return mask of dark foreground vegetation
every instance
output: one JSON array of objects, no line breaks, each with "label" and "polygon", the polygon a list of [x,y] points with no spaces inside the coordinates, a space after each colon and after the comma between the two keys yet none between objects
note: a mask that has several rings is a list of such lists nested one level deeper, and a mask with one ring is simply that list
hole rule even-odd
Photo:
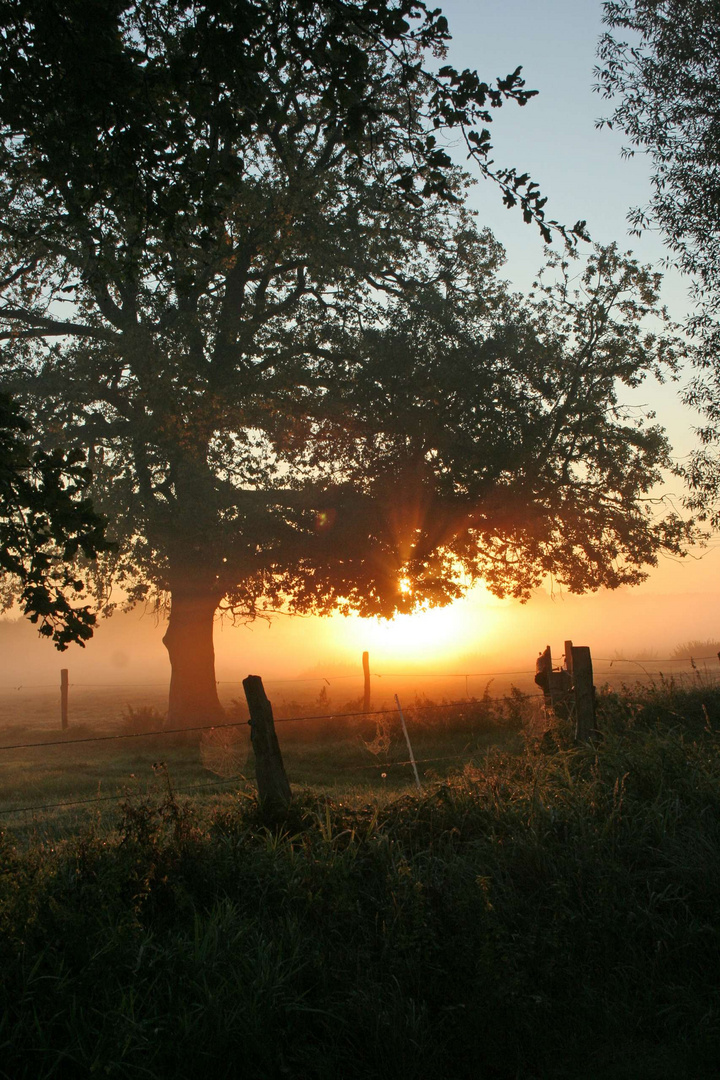
[{"label": "dark foreground vegetation", "polygon": [[265,820],[251,797],[187,803],[172,794],[126,802],[113,831],[98,827],[68,841],[2,842],[0,1075],[4,1077],[218,1077],[431,1080],[563,1077],[610,1078],[716,1077],[720,1045],[720,692],[707,687],[684,691],[667,684],[644,691],[601,697],[602,738],[592,747],[574,750],[563,727],[526,734],[524,750],[478,752],[472,763],[422,793],[367,804],[303,791],[284,820]]}]

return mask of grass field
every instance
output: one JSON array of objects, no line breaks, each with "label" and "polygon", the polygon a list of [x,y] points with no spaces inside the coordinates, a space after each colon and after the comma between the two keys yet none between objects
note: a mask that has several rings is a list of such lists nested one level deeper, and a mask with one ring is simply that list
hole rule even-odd
[{"label": "grass field", "polygon": [[[199,798],[221,792],[254,791],[254,762],[244,704],[229,703],[228,722],[238,725],[196,735],[190,744],[172,735],[147,735],[163,727],[164,719],[156,707],[126,708],[119,718],[95,714],[95,724],[76,724],[64,734],[46,726],[12,725],[0,730],[0,753],[0,817],[15,834],[69,835],[90,821],[114,821],[120,799],[154,795],[168,789]],[[355,792],[358,796],[399,794],[415,783],[396,708],[380,701],[378,715],[358,716],[359,702],[349,702],[328,719],[311,719],[329,708],[326,700],[283,703],[282,716],[288,718],[277,725],[287,772],[295,789],[311,788],[331,794]],[[426,784],[457,769],[491,746],[519,749],[521,728],[538,714],[539,699],[516,694],[504,700],[487,699],[450,706],[418,700],[405,709],[419,772]]]},{"label": "grass field", "polygon": [[[602,736],[592,747],[574,748],[563,724],[542,729],[520,703],[419,712],[410,720],[417,756],[453,757],[415,791],[405,769],[397,778],[388,762],[405,754],[392,729],[390,746],[367,749],[384,731],[349,719],[342,740],[328,722],[284,724],[279,733],[294,788],[294,804],[281,819],[262,816],[248,780],[221,793],[179,796],[182,783],[209,778],[197,751],[178,747],[105,759],[87,743],[84,777],[115,764],[114,784],[126,783],[125,769],[166,762],[107,815],[94,809],[89,820],[37,816],[3,835],[0,875],[1,967],[0,1077],[170,1077],[456,1080],[661,1080],[717,1077],[720,1057],[720,694],[713,686],[682,689],[666,681],[636,692],[606,693],[599,698]],[[42,793],[64,781],[57,761],[38,782]],[[363,779],[359,766],[380,753],[386,762],[371,761],[373,780]],[[338,778],[347,759],[347,784]]]}]

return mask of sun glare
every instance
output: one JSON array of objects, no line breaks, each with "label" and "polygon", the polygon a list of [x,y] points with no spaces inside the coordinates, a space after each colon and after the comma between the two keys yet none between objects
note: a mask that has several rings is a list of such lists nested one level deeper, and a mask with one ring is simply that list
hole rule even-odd
[{"label": "sun glare", "polygon": [[412,668],[420,666],[436,669],[449,666],[456,657],[472,651],[486,643],[492,617],[480,619],[477,605],[469,605],[461,601],[443,608],[424,608],[412,614],[400,614],[390,620],[352,618],[353,647],[370,650],[374,665],[387,669],[401,665]]}]

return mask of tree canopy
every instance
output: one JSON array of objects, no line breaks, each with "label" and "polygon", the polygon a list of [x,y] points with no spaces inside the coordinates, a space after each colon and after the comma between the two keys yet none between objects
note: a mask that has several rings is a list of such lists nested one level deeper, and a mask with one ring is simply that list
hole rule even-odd
[{"label": "tree canopy", "polygon": [[646,152],[652,165],[652,195],[648,206],[635,208],[629,216],[636,230],[659,229],[679,269],[690,276],[697,307],[687,326],[697,346],[695,361],[702,371],[684,394],[686,402],[699,408],[707,419],[699,433],[706,448],[693,455],[685,474],[690,484],[689,505],[720,524],[720,461],[717,450],[720,439],[720,281],[720,115],[717,88],[720,77],[720,9],[714,0],[628,0],[604,4],[604,20],[609,28],[599,46],[598,88],[614,104],[614,112],[602,123],[622,129],[631,140],[627,153]]},{"label": "tree canopy", "polygon": [[[301,428],[297,441],[288,435],[285,460],[293,476],[320,483],[320,515],[312,535],[311,522],[298,513],[295,572],[277,583],[299,610],[355,609],[367,615],[412,608],[420,596],[442,604],[462,594],[463,582],[482,579],[494,593],[525,598],[550,573],[573,592],[638,583],[661,549],[679,551],[687,529],[675,516],[659,513],[650,491],[670,462],[667,442],[659,426],[646,424],[618,402],[618,386],[637,386],[647,374],[673,371],[685,347],[673,334],[649,333],[643,321],[658,314],[659,275],[609,246],[582,263],[551,257],[531,299],[510,293],[496,275],[500,249],[489,233],[480,233],[465,255],[464,276],[401,294],[360,327],[346,347],[349,362],[343,374],[335,363],[324,402],[324,421]],[[402,578],[412,587],[401,593],[397,585]]]},{"label": "tree canopy", "polygon": [[0,62],[11,77],[0,86],[0,318],[4,340],[3,384],[21,396],[41,430],[84,453],[100,509],[110,517],[122,549],[112,569],[135,600],[155,589],[172,595],[167,643],[173,665],[171,714],[189,722],[218,710],[212,662],[212,619],[218,605],[248,618],[270,607],[325,612],[337,607],[386,616],[421,602],[446,603],[479,575],[497,592],[523,596],[548,572],[577,590],[637,581],[662,547],[677,551],[683,529],[673,517],[655,520],[645,499],[668,454],[660,431],[629,421],[616,401],[617,379],[632,383],[675,359],[673,341],[641,331],[640,320],[657,307],[657,278],[611,249],[592,258],[573,295],[567,264],[525,304],[498,277],[503,251],[464,208],[468,177],[452,164],[445,143],[459,133],[478,168],[549,237],[543,197],[525,174],[495,168],[488,156],[490,109],[529,99],[518,70],[493,85],[441,64],[448,31],[443,16],[412,0],[233,0],[189,4],[133,0],[38,3],[0,0]]},{"label": "tree canopy", "polygon": [[60,651],[72,643],[83,645],[92,635],[96,617],[88,604],[78,604],[87,590],[77,564],[79,559],[93,560],[111,547],[105,536],[105,522],[93,509],[86,493],[90,475],[78,452],[65,453],[58,449],[47,453],[32,445],[30,426],[8,394],[0,393],[0,570],[10,578],[10,600],[17,589],[24,613],[39,629],[41,635],[51,639]]}]

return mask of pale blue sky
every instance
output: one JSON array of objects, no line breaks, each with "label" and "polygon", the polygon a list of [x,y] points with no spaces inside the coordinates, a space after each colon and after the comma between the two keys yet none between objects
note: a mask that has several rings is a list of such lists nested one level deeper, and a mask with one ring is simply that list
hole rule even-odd
[{"label": "pale blue sky", "polygon": [[[513,0],[512,4],[480,0],[439,0],[453,36],[447,60],[459,68],[473,67],[489,82],[521,65],[528,88],[540,91],[523,109],[511,103],[494,112],[492,128],[495,162],[529,172],[548,198],[547,215],[569,225],[586,218],[592,239],[604,243],[615,240],[643,261],[658,265],[667,253],[658,235],[647,233],[641,239],[629,236],[628,209],[646,203],[650,194],[650,165],[643,155],[623,160],[620,150],[627,141],[621,132],[595,129],[596,119],[609,113],[611,105],[593,90],[597,44],[603,29],[601,0]],[[527,290],[544,259],[542,239],[534,226],[524,225],[520,212],[504,208],[498,191],[485,180],[472,189],[471,203],[479,212],[479,222],[491,227],[508,252],[505,274],[520,290]],[[658,388],[649,384],[633,400],[650,404],[668,431],[677,455],[682,457],[696,444],[691,429],[698,417],[678,403],[678,384]],[[672,271],[665,274],[663,298],[674,318],[682,319],[689,309],[687,281]]]},{"label": "pale blue sky", "polygon": [[[549,198],[547,213],[572,225],[579,218],[587,219],[592,236],[603,243],[614,239],[632,246],[649,262],[661,257],[664,250],[656,237],[629,238],[626,216],[629,206],[646,201],[649,193],[648,165],[642,156],[623,161],[619,152],[625,141],[621,133],[595,129],[595,120],[608,111],[608,104],[593,89],[597,42],[602,29],[600,0],[519,0],[506,4],[467,0],[447,0],[441,6],[448,19],[453,38],[448,59],[457,67],[475,67],[485,79],[505,75],[521,63],[528,88],[540,91],[524,109],[511,104],[495,111],[492,129],[497,164],[512,164],[532,175]],[[504,208],[488,182],[476,187],[473,200],[483,219],[507,246],[513,278],[522,286],[533,272],[527,268],[542,259],[542,241],[516,214]],[[679,292],[684,305],[684,288]]]}]

